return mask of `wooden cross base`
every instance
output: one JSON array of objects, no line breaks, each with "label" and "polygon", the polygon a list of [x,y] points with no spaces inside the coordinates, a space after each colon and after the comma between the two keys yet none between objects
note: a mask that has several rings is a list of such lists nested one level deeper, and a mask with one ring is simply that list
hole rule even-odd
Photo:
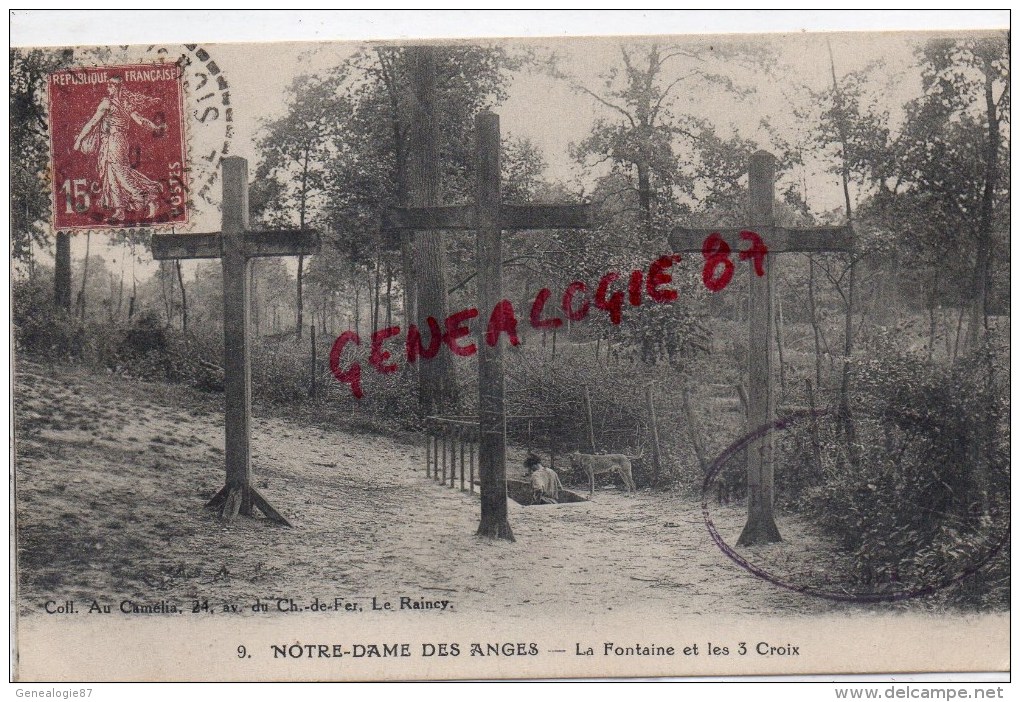
[{"label": "wooden cross base", "polygon": [[783,540],[776,524],[771,505],[765,506],[764,501],[765,497],[762,492],[748,490],[748,518],[738,538],[737,546],[777,543]]},{"label": "wooden cross base", "polygon": [[253,507],[258,509],[269,519],[284,526],[292,526],[253,486],[242,484],[228,484],[213,496],[205,506],[206,508],[219,509],[220,516],[229,520],[239,515],[252,517]]}]

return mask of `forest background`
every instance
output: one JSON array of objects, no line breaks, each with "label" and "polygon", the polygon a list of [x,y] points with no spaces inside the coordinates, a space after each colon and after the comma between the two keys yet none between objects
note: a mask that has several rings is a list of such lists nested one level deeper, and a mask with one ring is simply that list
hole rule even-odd
[{"label": "forest background", "polygon": [[[562,290],[573,279],[595,280],[607,270],[629,271],[668,251],[666,233],[673,227],[744,223],[747,159],[758,148],[770,149],[780,161],[778,220],[787,225],[852,223],[858,238],[854,253],[790,257],[777,267],[775,319],[779,408],[850,408],[856,432],[825,421],[815,437],[793,435],[782,443],[777,479],[780,507],[808,515],[841,539],[862,584],[879,585],[957,571],[1008,512],[1009,74],[1008,34],[885,37],[865,51],[858,39],[808,37],[815,61],[787,39],[602,42],[597,49],[523,44],[447,45],[440,50],[443,199],[452,204],[470,199],[473,116],[489,108],[504,116],[504,199],[511,201],[591,201],[597,226],[581,232],[526,232],[505,236],[506,296],[522,311],[540,287]],[[322,253],[290,265],[268,258],[252,266],[253,386],[257,402],[375,432],[412,432],[431,412],[473,413],[475,363],[419,364],[393,376],[366,375],[366,398],[359,401],[331,378],[324,360],[337,333],[354,328],[362,335],[415,318],[416,291],[425,277],[441,282],[448,311],[469,306],[474,294],[472,236],[447,236],[440,270],[415,269],[413,248],[379,232],[380,212],[406,198],[407,83],[406,48],[364,45],[342,57],[324,49],[295,49],[296,78],[279,92],[280,107],[246,111],[255,143],[250,198],[256,221],[274,227],[315,226],[324,232]],[[746,351],[746,276],[738,275],[724,294],[710,295],[701,284],[699,264],[677,276],[678,304],[629,308],[618,326],[599,313],[552,336],[528,332],[508,360],[510,440],[559,455],[574,449],[644,453],[650,439],[649,395],[663,429],[660,462],[643,464],[637,482],[658,489],[695,489],[715,455],[740,435]],[[66,277],[54,274],[42,75],[76,60],[65,52],[11,51],[13,316],[18,356],[103,369],[124,376],[190,384],[216,392],[223,353],[219,264],[152,263],[145,230],[75,236]],[[971,580],[955,594],[967,606],[1008,606],[1008,554],[984,578]],[[439,400],[414,394],[415,373],[445,373],[453,392]],[[316,366],[311,365],[310,328],[316,328]],[[591,423],[581,419],[586,403],[594,409]],[[549,419],[515,423],[524,415]]]}]

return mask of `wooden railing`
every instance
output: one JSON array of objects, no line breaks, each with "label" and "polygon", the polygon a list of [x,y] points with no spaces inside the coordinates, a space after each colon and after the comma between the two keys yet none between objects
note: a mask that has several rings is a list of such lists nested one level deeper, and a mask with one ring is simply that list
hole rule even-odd
[{"label": "wooden railing", "polygon": [[475,459],[479,437],[479,425],[476,417],[447,417],[431,416],[426,418],[425,424],[426,444],[425,450],[426,476],[442,484],[447,484],[452,488],[456,487],[458,477],[460,490],[466,490],[471,493],[475,492]]},{"label": "wooden railing", "polygon": [[[479,423],[475,416],[430,416],[425,418],[425,461],[426,477],[453,488],[457,487],[458,481],[460,490],[475,493],[477,443],[479,439]],[[506,418],[507,424],[519,426],[526,453],[534,447],[531,422],[550,419],[545,415],[513,415]],[[550,467],[555,467],[555,453],[550,451]]]}]

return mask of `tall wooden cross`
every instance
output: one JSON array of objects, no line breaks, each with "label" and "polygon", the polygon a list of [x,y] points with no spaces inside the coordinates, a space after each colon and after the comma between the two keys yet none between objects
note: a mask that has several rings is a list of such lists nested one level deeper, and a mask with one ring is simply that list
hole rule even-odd
[{"label": "tall wooden cross", "polygon": [[250,450],[251,399],[251,375],[249,341],[249,263],[252,258],[261,257],[315,254],[319,249],[319,235],[313,230],[249,231],[247,161],[240,157],[227,157],[222,160],[223,199],[222,204],[222,232],[199,234],[162,234],[153,236],[152,249],[155,260],[220,258],[222,262],[224,303],[225,434],[226,481],[224,487],[208,502],[207,507],[220,508],[224,518],[231,519],[238,514],[250,517],[255,506],[270,519],[290,527],[289,523],[252,485]]},{"label": "tall wooden cross", "polygon": [[[501,199],[499,115],[485,111],[476,116],[475,191],[474,203],[466,205],[390,209],[384,213],[383,230],[475,230],[477,234],[476,262],[478,285],[478,307],[485,320],[502,298],[502,230],[536,230],[556,228],[587,228],[589,224],[589,205],[538,205],[504,204]],[[479,461],[481,514],[478,535],[514,540],[507,518],[505,420],[505,399],[503,357],[504,338],[494,346],[487,345],[481,327],[478,336],[479,404]]]},{"label": "tall wooden cross", "polygon": [[[852,229],[848,226],[795,229],[776,227],[773,208],[776,159],[770,152],[758,151],[751,156],[749,166],[750,223],[748,227],[703,229],[676,228],[670,234],[670,242],[675,252],[701,252],[705,237],[718,232],[736,253],[740,241],[739,232],[749,228],[761,237],[768,249],[764,264],[764,276],[757,276],[751,266],[749,294],[748,337],[748,388],[747,433],[758,430],[774,421],[775,411],[772,371],[774,273],[773,254],[792,252],[813,253],[850,251],[853,243]],[[738,540],[740,545],[777,542],[782,540],[774,519],[774,472],[772,452],[772,433],[768,431],[759,443],[748,448],[747,456],[748,520]]]}]

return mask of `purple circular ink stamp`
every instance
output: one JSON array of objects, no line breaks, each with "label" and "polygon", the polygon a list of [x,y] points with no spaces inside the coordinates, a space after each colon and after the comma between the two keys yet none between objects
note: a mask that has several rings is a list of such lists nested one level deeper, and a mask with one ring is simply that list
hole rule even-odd
[{"label": "purple circular ink stamp", "polygon": [[806,419],[817,418],[830,414],[825,410],[800,410],[762,426],[737,439],[720,454],[711,465],[703,483],[702,494],[702,509],[705,525],[713,541],[730,560],[754,575],[774,585],[795,592],[834,601],[862,603],[896,602],[929,595],[974,575],[999,554],[1009,539],[1009,528],[1004,529],[1001,537],[988,544],[985,551],[970,561],[968,566],[956,573],[943,573],[932,578],[930,582],[907,584],[902,588],[879,591],[856,590],[848,587],[837,590],[812,584],[798,584],[789,577],[780,575],[752,562],[724,539],[712,519],[709,506],[712,489],[729,462],[758,440],[773,432],[785,431]]}]

